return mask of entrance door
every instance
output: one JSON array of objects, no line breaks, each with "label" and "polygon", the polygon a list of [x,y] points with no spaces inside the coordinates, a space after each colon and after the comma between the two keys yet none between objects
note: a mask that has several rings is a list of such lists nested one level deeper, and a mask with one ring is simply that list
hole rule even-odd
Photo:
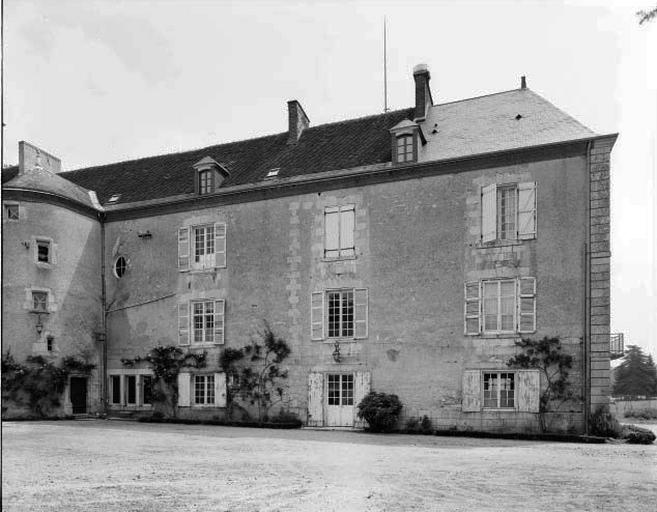
[{"label": "entrance door", "polygon": [[73,414],[83,414],[87,412],[87,379],[83,377],[70,377],[70,398],[72,405],[72,410]]},{"label": "entrance door", "polygon": [[343,426],[352,427],[354,424],[354,374],[327,374],[326,413],[326,422],[327,426]]}]

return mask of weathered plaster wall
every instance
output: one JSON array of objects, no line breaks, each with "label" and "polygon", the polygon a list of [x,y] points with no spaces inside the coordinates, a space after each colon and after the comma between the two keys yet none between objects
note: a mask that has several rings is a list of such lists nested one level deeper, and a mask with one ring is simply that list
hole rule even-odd
[{"label": "weathered plaster wall", "polygon": [[[41,355],[56,361],[69,355],[84,359],[99,366],[101,355],[93,334],[101,328],[101,231],[99,222],[63,207],[41,202],[14,201],[5,195],[3,203],[19,203],[20,220],[9,220],[3,214],[2,227],[3,246],[2,271],[2,352],[10,352],[18,362],[24,362],[28,355]],[[49,314],[40,314],[43,330],[39,336],[36,329],[38,315],[32,312],[30,288],[47,289],[50,295]],[[36,238],[50,238],[54,245],[54,261],[51,265],[36,264]],[[87,404],[92,412],[100,408],[99,373],[96,369],[89,380]],[[48,353],[46,342],[48,336],[54,336],[54,350]],[[65,412],[71,413],[68,389],[65,395]]]},{"label": "weathered plaster wall", "polygon": [[[585,188],[588,184],[585,156],[474,171],[234,205],[135,220],[110,222],[106,227],[107,258],[110,265],[119,254],[129,258],[129,270],[121,280],[108,274],[108,301],[111,312],[108,321],[109,368],[121,368],[120,359],[144,355],[152,345],[177,343],[176,304],[183,299],[205,296],[226,299],[226,346],[243,347],[262,318],[290,342],[288,406],[306,417],[309,371],[369,369],[373,390],[397,393],[405,406],[405,416],[430,415],[435,426],[485,429],[534,428],[536,421],[534,415],[503,412],[461,413],[461,378],[464,368],[504,369],[506,360],[515,353],[514,337],[463,335],[464,282],[474,276],[528,275],[537,277],[537,337],[558,335],[576,359],[571,376],[576,390],[581,386],[581,348],[584,319],[584,245],[586,234]],[[478,248],[480,185],[511,180],[538,182],[538,239],[503,248]],[[342,344],[343,361],[338,365],[332,359],[333,342],[310,341],[310,299],[312,291],[349,286],[369,289],[369,338]],[[218,221],[227,223],[227,268],[206,272],[178,272],[176,230],[181,226]],[[323,261],[323,216],[325,205],[356,204],[355,259],[335,262]],[[565,428],[582,428],[581,404],[572,405],[577,412],[559,419]],[[209,370],[216,369],[220,347],[210,349]],[[149,230],[152,238],[139,238],[137,234]]]}]

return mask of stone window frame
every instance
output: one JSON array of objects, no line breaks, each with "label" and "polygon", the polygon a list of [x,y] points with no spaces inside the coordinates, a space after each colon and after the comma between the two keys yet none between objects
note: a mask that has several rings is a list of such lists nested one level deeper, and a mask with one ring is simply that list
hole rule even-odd
[{"label": "stone window frame", "polygon": [[[129,262],[128,258],[123,255],[119,255],[115,260],[112,269],[114,275],[117,279],[121,279],[127,273],[129,266]],[[120,260],[123,260],[123,264],[119,266]],[[121,269],[121,272],[119,276],[119,269]]]},{"label": "stone window frame", "polygon": [[[226,314],[226,300],[213,297],[195,297],[193,298],[179,302],[177,306],[178,318],[178,344],[181,346],[188,346],[193,348],[212,347],[225,344]],[[212,338],[209,342],[205,340],[205,334],[207,326],[203,329],[204,336],[202,341],[195,341],[196,332],[194,321],[195,315],[194,308],[195,304],[207,304],[213,302]],[[203,315],[204,319],[208,313],[205,310]]]},{"label": "stone window frame", "polygon": [[[22,308],[29,312],[37,314],[47,314],[55,312],[58,308],[53,291],[49,288],[32,286],[24,288],[25,294],[25,300]],[[47,295],[46,310],[38,310],[34,309],[33,294],[35,292],[45,293]]]},{"label": "stone window frame", "polygon": [[[326,206],[324,209],[324,216],[323,259],[326,261],[347,260],[356,258],[356,246],[355,242],[356,226],[356,209],[355,204],[345,204],[341,205]],[[338,244],[337,248],[328,249],[329,233],[329,227],[328,216],[337,215],[337,237]],[[343,224],[346,223],[349,216],[351,217],[351,245],[345,240],[343,244]]]},{"label": "stone window frame", "polygon": [[[328,288],[321,291],[316,291],[311,293],[311,340],[316,341],[323,341],[327,343],[344,342],[353,342],[369,338],[369,289],[361,287],[341,287],[339,288]],[[341,293],[348,292],[353,292],[353,334],[349,335],[329,336],[329,294],[337,292]]]},{"label": "stone window frame", "polygon": [[[108,370],[107,380],[108,384],[108,390],[107,403],[110,408],[141,409],[152,409],[153,403],[144,403],[144,377],[151,377],[152,385],[156,382],[152,371],[147,369],[123,369],[121,370]],[[128,393],[127,382],[127,377],[135,377],[135,403],[128,403],[127,398]],[[119,383],[119,402],[115,401],[116,397],[114,393],[113,379],[118,379]]]},{"label": "stone window frame", "polygon": [[[482,406],[484,410],[502,410],[506,409],[515,410],[516,406],[516,388],[515,384],[516,378],[516,371],[506,370],[497,371],[489,370],[484,370],[482,373]],[[502,375],[510,376],[512,390],[506,390],[506,405],[502,406],[502,388],[501,383]],[[495,376],[495,380],[497,385],[495,391],[495,396],[487,398],[487,392],[486,385],[488,376]],[[511,400],[509,406],[509,391],[511,391]],[[494,399],[494,405],[490,403]],[[489,400],[488,405],[486,400]]]},{"label": "stone window frame", "polygon": [[[37,267],[44,269],[51,269],[57,262],[56,250],[57,246],[54,242],[53,238],[45,236],[33,236],[31,240],[33,248],[33,260]],[[39,261],[39,247],[45,245],[48,247],[48,261]]]},{"label": "stone window frame", "polygon": [[[500,183],[491,183],[481,188],[480,193],[480,218],[481,226],[479,244],[487,246],[498,246],[520,244],[527,240],[537,239],[538,231],[538,192],[537,181],[512,181]],[[505,191],[514,190],[514,232],[502,236],[501,229],[501,199]]]},{"label": "stone window frame", "polygon": [[[6,201],[3,203],[4,215],[4,220],[11,222],[17,222],[21,220],[21,208],[19,202],[14,202]],[[15,217],[12,217],[10,213],[11,209],[15,209]]]},{"label": "stone window frame", "polygon": [[[207,272],[227,268],[227,223],[222,221],[216,222],[208,220],[207,222],[199,222],[186,224],[178,228],[177,232],[178,268],[179,272]],[[200,260],[196,262],[197,254],[197,244],[199,240],[197,233],[199,229],[204,229],[203,243],[204,245]],[[211,245],[207,236],[210,227],[212,231]],[[210,253],[206,250],[212,245],[214,252]]]},{"label": "stone window frame", "polygon": [[[192,375],[193,380],[192,385],[193,383],[192,395],[193,399],[191,405],[194,407],[216,407],[215,384],[215,373],[196,373]],[[199,382],[203,382],[201,388],[199,388]],[[199,396],[199,389],[201,389],[201,393]],[[211,395],[212,401],[209,401]],[[198,401],[200,396],[201,401]]]}]

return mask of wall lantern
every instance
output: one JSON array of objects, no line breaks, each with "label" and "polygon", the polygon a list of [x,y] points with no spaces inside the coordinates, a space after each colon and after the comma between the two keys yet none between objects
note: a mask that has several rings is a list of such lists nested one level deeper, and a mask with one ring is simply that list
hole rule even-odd
[{"label": "wall lantern", "polygon": [[333,358],[336,363],[340,363],[341,361],[340,345],[338,341],[336,341],[334,345],[334,350],[332,353]]},{"label": "wall lantern", "polygon": [[138,233],[138,237],[142,239],[148,239],[152,237],[152,235],[148,229],[147,231]]},{"label": "wall lantern", "polygon": [[36,329],[38,334],[40,335],[42,332],[44,327],[41,320],[41,314],[37,314],[37,318]]}]

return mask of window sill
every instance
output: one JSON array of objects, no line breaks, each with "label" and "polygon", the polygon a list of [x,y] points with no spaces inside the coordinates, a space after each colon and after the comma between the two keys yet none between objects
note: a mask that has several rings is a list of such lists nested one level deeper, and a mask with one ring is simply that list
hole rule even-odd
[{"label": "window sill", "polygon": [[224,266],[222,267],[211,267],[199,268],[183,269],[179,269],[179,272],[183,273],[198,274],[209,273],[214,272],[220,269],[224,269],[228,267]]},{"label": "window sill", "polygon": [[37,268],[44,269],[48,270],[53,268],[53,264],[52,263],[42,262],[35,262],[35,266],[36,264]]},{"label": "window sill", "polygon": [[480,249],[494,248],[503,247],[510,247],[519,246],[525,243],[536,239],[535,237],[530,239],[496,240],[488,242],[484,242],[478,241],[474,246],[475,248]]},{"label": "window sill", "polygon": [[30,313],[41,314],[48,314],[51,312],[48,310],[42,310],[30,309],[29,311]]},{"label": "window sill", "polygon": [[329,338],[321,340],[314,340],[316,341],[320,341],[325,344],[330,344],[332,345],[336,343],[336,342],[341,343],[354,343],[362,341],[367,338],[353,338],[342,337],[338,338]]},{"label": "window sill", "polygon": [[218,346],[223,345],[223,343],[205,342],[200,343],[196,343],[192,342],[190,345],[186,345],[187,347],[191,349],[204,348],[209,348]]},{"label": "window sill", "polygon": [[219,406],[215,404],[191,404],[191,406],[189,407],[196,408],[218,408]]},{"label": "window sill", "polygon": [[482,410],[484,412],[505,412],[507,413],[512,412],[514,413],[518,411],[513,407],[502,408],[488,407],[483,407]]},{"label": "window sill", "polygon": [[323,257],[322,256],[321,261],[326,262],[334,262],[345,261],[356,260],[357,256],[356,255],[352,255],[353,256],[328,257]]}]

